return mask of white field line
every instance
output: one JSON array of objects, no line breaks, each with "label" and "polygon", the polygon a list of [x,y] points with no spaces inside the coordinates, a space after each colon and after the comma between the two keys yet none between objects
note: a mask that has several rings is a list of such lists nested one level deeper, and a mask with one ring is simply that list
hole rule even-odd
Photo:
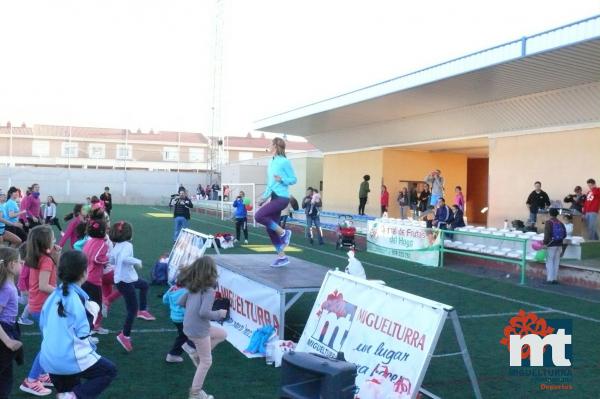
[{"label": "white field line", "polygon": [[[531,302],[521,300],[468,287],[412,273],[364,261],[360,261],[364,265],[368,265],[372,267],[412,277],[446,286],[498,299],[531,307],[536,307],[542,310],[588,321],[600,323],[600,319],[593,318],[586,316],[560,310]],[[301,248],[326,255],[343,259],[347,259],[347,256],[338,255],[299,244],[294,243],[293,246]],[[192,217],[192,219],[198,222],[223,227],[223,224],[197,219]],[[254,233],[267,239],[268,235],[263,233]],[[147,207],[151,209],[163,212],[165,210],[154,207]]]},{"label": "white field line", "polygon": [[[156,329],[134,329],[133,328],[132,333],[169,333],[178,331],[176,329],[166,328],[158,328]],[[21,334],[21,335],[26,336],[37,336],[41,335],[41,332],[37,331],[35,332],[26,332]],[[109,334],[117,333],[120,330],[109,330]],[[99,338],[105,335],[103,335],[98,334],[93,335]]]}]

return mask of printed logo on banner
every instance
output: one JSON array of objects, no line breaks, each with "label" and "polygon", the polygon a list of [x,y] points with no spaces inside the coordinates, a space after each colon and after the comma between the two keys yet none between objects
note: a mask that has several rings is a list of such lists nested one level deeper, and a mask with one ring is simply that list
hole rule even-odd
[{"label": "printed logo on banner", "polygon": [[345,300],[342,293],[336,290],[329,294],[326,299],[321,305],[316,314],[318,317],[317,327],[312,334],[313,339],[324,345],[332,351],[334,356],[341,350],[353,322],[357,307]]},{"label": "printed logo on banner", "polygon": [[504,337],[500,340],[501,344],[506,346],[509,352],[510,375],[531,377],[533,381],[540,384],[540,390],[569,390],[573,389],[571,384],[572,374],[572,320],[566,319],[545,319],[540,317],[533,312],[528,313],[521,309],[518,314],[510,319],[508,324],[504,329]]}]

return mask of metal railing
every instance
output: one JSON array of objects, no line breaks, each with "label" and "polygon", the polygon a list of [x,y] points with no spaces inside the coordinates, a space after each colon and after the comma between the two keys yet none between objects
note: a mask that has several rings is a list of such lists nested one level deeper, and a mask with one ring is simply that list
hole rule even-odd
[{"label": "metal railing", "polygon": [[[446,253],[455,254],[463,256],[508,263],[515,264],[520,266],[520,284],[524,286],[526,277],[527,255],[527,239],[516,237],[496,236],[487,234],[459,231],[439,230],[441,235],[440,256],[440,266],[443,267]],[[456,235],[465,236],[470,236],[488,240],[506,241],[519,243],[522,247],[522,255],[518,258],[514,258],[491,254],[485,254],[478,252],[448,248],[444,244],[446,238],[451,238]]]}]

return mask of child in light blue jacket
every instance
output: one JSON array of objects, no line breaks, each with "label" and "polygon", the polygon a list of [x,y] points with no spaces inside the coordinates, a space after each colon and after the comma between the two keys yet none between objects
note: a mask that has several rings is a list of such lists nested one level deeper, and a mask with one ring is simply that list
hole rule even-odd
[{"label": "child in light blue jacket", "polygon": [[89,300],[88,295],[81,289],[81,285],[87,279],[87,258],[83,252],[72,251],[62,254],[58,268],[58,277],[62,282],[45,302],[41,312],[40,325],[43,337],[40,354],[40,364],[48,372],[60,398],[68,399],[75,398],[97,398],[110,384],[117,374],[116,366],[109,360],[100,356],[96,351],[96,347],[90,340],[91,335],[89,317],[99,311],[99,306]]},{"label": "child in light blue jacket", "polygon": [[163,296],[163,303],[169,305],[170,309],[170,317],[172,321],[177,329],[178,334],[171,349],[166,356],[166,362],[173,363],[183,362],[183,358],[181,356],[184,350],[188,354],[197,367],[197,362],[194,355],[196,351],[194,343],[190,340],[188,338],[183,331],[183,323],[185,310],[179,303],[180,298],[188,292],[187,289],[175,283]]}]

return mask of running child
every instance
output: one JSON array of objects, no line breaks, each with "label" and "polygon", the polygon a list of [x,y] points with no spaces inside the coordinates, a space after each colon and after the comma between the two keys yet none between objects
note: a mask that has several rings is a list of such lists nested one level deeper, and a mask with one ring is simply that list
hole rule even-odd
[{"label": "running child", "polygon": [[[106,241],[106,222],[102,219],[91,219],[87,225],[87,234],[89,237],[83,248],[83,252],[87,257],[88,264],[87,271],[87,281],[82,285],[82,289],[87,293],[91,301],[96,302],[101,309],[103,301],[102,287],[104,267],[108,264],[110,247]],[[108,330],[101,327],[102,321],[102,312],[100,312],[93,326],[94,332],[101,334],[107,334]]]},{"label": "running child", "polygon": [[14,378],[13,373],[13,364],[16,360],[19,364],[23,364],[23,358],[22,343],[20,340],[20,330],[16,322],[18,313],[18,295],[15,281],[19,273],[21,266],[21,262],[18,251],[12,248],[5,247],[0,249],[0,399],[9,399],[11,392]]},{"label": "running child", "polygon": [[83,204],[76,204],[73,209],[73,212],[65,216],[64,220],[69,222],[65,234],[61,238],[58,244],[62,249],[69,240],[72,247],[78,240],[77,233],[77,226],[84,223],[85,217],[85,213],[83,210]]},{"label": "running child", "polygon": [[49,372],[58,394],[58,398],[67,399],[88,398],[93,399],[98,397],[110,384],[116,376],[117,372],[115,365],[109,360],[99,355],[96,351],[96,347],[90,340],[91,335],[90,326],[88,319],[89,297],[81,287],[87,276],[87,258],[82,252],[71,251],[61,255],[58,270],[58,274],[61,284],[57,287],[46,301],[43,307],[40,319],[40,325],[43,337],[41,346],[40,361],[44,368]]},{"label": "running child", "polygon": [[248,244],[248,238],[247,215],[247,211],[246,206],[244,203],[244,199],[245,195],[244,191],[240,191],[238,196],[234,202],[233,201],[232,207],[235,209],[234,216],[236,224],[236,242],[239,242],[241,238],[241,230],[244,234],[244,244]]},{"label": "running child", "polygon": [[[20,303],[24,305],[23,311],[20,316],[17,320],[18,324],[23,325],[32,325],[34,322],[30,319],[28,302],[29,300],[29,281],[30,269],[28,265],[23,262],[19,275],[18,280],[17,287],[19,291],[20,298]],[[19,249],[19,254],[21,259],[24,260],[26,259],[26,243],[22,243]]]},{"label": "running child", "polygon": [[204,381],[212,363],[212,350],[227,337],[224,329],[210,325],[210,320],[223,320],[227,314],[226,310],[212,311],[215,295],[215,291],[218,275],[216,265],[213,259],[208,256],[203,256],[187,267],[181,269],[179,281],[189,292],[180,298],[179,304],[186,308],[183,323],[183,330],[186,336],[195,344],[196,350],[195,356],[198,364],[193,380],[188,399],[214,399],[212,395],[208,395],[203,389]]},{"label": "running child", "polygon": [[[55,240],[52,228],[47,225],[39,225],[30,230],[27,243],[25,263],[30,266],[29,287],[29,307],[30,317],[39,324],[41,310],[45,301],[57,286],[57,269],[56,264],[62,249],[54,244]],[[49,376],[40,364],[40,356],[37,352],[28,376],[22,383],[20,387],[21,391],[38,396],[47,396],[53,392],[47,388],[53,386]]]},{"label": "running child", "polygon": [[185,309],[179,304],[179,301],[183,295],[187,294],[188,290],[184,287],[180,285],[182,283],[178,281],[163,295],[163,303],[169,305],[170,309],[170,317],[177,330],[178,334],[171,349],[166,356],[166,362],[173,363],[183,362],[183,358],[181,356],[184,350],[188,354],[197,368],[195,353],[196,352],[194,343],[187,337],[183,331],[183,326]]},{"label": "running child", "polygon": [[[114,276],[114,281],[118,289],[125,301],[127,313],[123,328],[117,337],[118,341],[128,353],[133,350],[130,334],[135,317],[150,321],[157,319],[147,311],[147,295],[149,286],[148,282],[138,276],[136,267],[142,267],[142,261],[133,256],[133,246],[130,241],[133,236],[133,229],[130,223],[123,221],[119,221],[111,227],[109,236],[114,245],[110,252],[109,261],[115,267]],[[139,290],[139,303],[136,294],[136,289]]]}]

